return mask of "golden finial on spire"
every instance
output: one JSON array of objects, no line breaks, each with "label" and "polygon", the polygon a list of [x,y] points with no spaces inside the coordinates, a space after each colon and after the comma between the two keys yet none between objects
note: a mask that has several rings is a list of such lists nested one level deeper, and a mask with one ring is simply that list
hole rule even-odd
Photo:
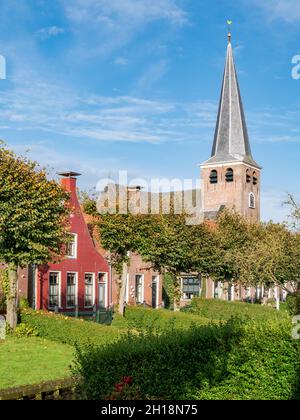
[{"label": "golden finial on spire", "polygon": [[231,43],[231,24],[232,26],[233,21],[229,20],[227,20],[228,30],[228,42]]}]

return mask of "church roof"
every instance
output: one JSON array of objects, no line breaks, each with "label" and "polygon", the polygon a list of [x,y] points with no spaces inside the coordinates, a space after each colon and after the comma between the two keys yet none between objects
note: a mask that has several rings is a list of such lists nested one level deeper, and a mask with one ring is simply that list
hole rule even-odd
[{"label": "church roof", "polygon": [[238,82],[231,43],[229,35],[229,41],[227,49],[227,54],[225,67],[218,115],[216,128],[211,158],[204,164],[232,163],[237,162],[244,162],[259,168],[261,167],[253,159],[251,150],[247,128],[243,106]]}]

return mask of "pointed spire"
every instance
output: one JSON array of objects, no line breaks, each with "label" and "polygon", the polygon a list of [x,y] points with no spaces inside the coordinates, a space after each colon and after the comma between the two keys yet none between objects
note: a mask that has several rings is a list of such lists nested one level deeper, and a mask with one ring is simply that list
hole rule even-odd
[{"label": "pointed spire", "polygon": [[205,164],[237,162],[244,162],[260,168],[254,160],[252,156],[245,117],[236,72],[231,41],[231,34],[229,30],[228,37],[228,41],[227,54],[221,95],[217,122],[212,152],[212,156]]}]

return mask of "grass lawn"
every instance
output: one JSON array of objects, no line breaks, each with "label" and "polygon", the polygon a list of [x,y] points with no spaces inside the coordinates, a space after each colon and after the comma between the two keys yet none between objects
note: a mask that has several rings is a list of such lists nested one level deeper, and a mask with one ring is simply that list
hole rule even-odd
[{"label": "grass lawn", "polygon": [[17,386],[33,384],[43,381],[62,379],[70,375],[69,368],[73,358],[74,350],[71,346],[50,341],[40,338],[35,337],[23,338],[16,338],[10,337],[4,341],[0,341],[0,389],[3,389]]}]

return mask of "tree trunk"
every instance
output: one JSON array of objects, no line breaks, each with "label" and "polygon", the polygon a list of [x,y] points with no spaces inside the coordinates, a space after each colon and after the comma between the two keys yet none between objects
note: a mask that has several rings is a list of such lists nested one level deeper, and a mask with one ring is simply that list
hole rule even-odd
[{"label": "tree trunk", "polygon": [[202,281],[201,293],[201,297],[202,299],[206,299],[207,295],[207,276],[203,276]]},{"label": "tree trunk", "polygon": [[121,281],[121,286],[119,300],[119,311],[120,315],[124,316],[125,315],[125,311],[126,296],[127,276],[128,269],[128,265],[125,261],[125,263],[123,263]]},{"label": "tree trunk", "polygon": [[181,291],[181,278],[180,276],[176,276],[175,278],[174,289],[174,312],[178,312],[180,309]]},{"label": "tree trunk", "polygon": [[11,264],[8,269],[9,283],[9,291],[7,299],[7,324],[11,327],[9,328],[15,329],[17,325],[18,309],[18,296],[17,292],[18,288],[18,275],[17,268],[16,266]]}]

